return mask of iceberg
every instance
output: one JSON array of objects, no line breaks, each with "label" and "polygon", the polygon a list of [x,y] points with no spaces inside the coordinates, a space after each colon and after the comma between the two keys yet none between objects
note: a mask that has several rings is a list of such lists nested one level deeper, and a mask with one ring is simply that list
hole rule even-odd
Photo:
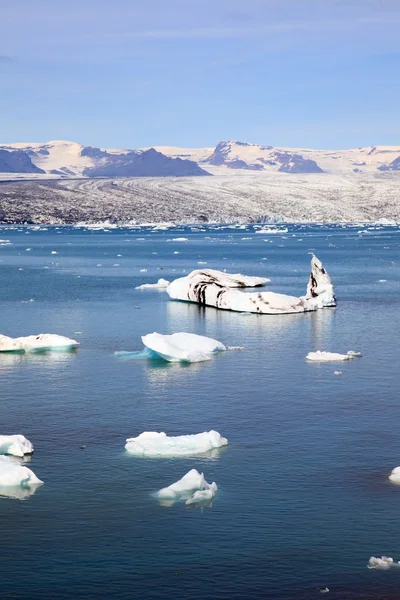
[{"label": "iceberg", "polygon": [[148,289],[166,289],[170,284],[170,282],[162,278],[157,281],[157,283],[151,284],[143,284],[141,285],[136,287],[135,289],[141,290]]},{"label": "iceberg", "polygon": [[[207,501],[214,497],[218,488],[214,481],[210,484],[206,481],[203,473],[199,473],[196,469],[192,469],[178,481],[165,488],[160,489],[156,494],[156,497],[162,500],[169,500],[175,502],[181,500],[186,500],[186,504],[192,504]],[[209,492],[205,494],[200,494],[197,492]]]},{"label": "iceberg", "polygon": [[0,435],[0,455],[11,455],[22,458],[27,454],[32,454],[34,450],[32,443],[24,436],[20,434],[15,435]]},{"label": "iceberg", "polygon": [[398,567],[400,566],[400,562],[394,562],[393,558],[389,557],[383,556],[380,558],[372,556],[371,556],[369,560],[368,567],[370,569],[379,569],[386,570],[392,567]]},{"label": "iceberg", "polygon": [[168,436],[163,432],[144,432],[134,438],[127,438],[125,448],[128,452],[137,456],[148,457],[173,457],[190,456],[207,452],[213,449],[222,447],[228,445],[228,440],[220,435],[217,431],[211,430],[211,431],[190,435],[172,436]]},{"label": "iceberg", "polygon": [[306,359],[310,361],[322,362],[337,361],[346,361],[351,360],[357,357],[361,357],[361,354],[353,351],[349,351],[345,354],[335,353],[323,351],[317,351],[315,352],[311,352],[307,354]]},{"label": "iceberg", "polygon": [[149,349],[168,362],[186,362],[190,363],[207,361],[212,359],[213,354],[226,350],[226,346],[217,340],[208,337],[190,333],[181,332],[168,335],[163,335],[156,332],[142,336],[143,344]]},{"label": "iceberg", "polygon": [[400,466],[393,469],[389,477],[390,480],[395,483],[400,484]]},{"label": "iceberg", "polygon": [[42,485],[43,483],[28,467],[21,465],[13,460],[12,458],[5,456],[0,456],[0,487],[16,487],[29,488],[32,486]]},{"label": "iceberg", "polygon": [[225,310],[263,314],[286,314],[301,313],[316,310],[320,308],[337,305],[332,285],[328,274],[318,259],[313,255],[311,262],[311,273],[307,288],[306,296],[298,297],[271,292],[256,292],[246,293],[233,288],[253,287],[262,285],[268,280],[264,278],[248,277],[238,274],[231,274],[207,269],[193,271],[188,276],[176,279],[167,287],[167,292],[171,299],[192,302]]},{"label": "iceberg", "polygon": [[212,482],[207,489],[197,490],[185,503],[186,505],[197,504],[208,502],[215,496],[218,488],[216,483]]},{"label": "iceberg", "polygon": [[23,337],[11,338],[0,334],[0,352],[19,352],[17,353],[32,352],[61,351],[70,351],[76,348],[79,344],[77,341],[66,337],[55,334],[40,334]]},{"label": "iceberg", "polygon": [[336,300],[332,283],[328,274],[321,262],[314,254],[311,260],[311,272],[308,284],[307,286],[306,297],[310,303],[314,304],[316,308],[331,307],[336,307]]},{"label": "iceberg", "polygon": [[23,353],[24,351],[20,342],[10,337],[0,334],[0,352],[12,352]]}]

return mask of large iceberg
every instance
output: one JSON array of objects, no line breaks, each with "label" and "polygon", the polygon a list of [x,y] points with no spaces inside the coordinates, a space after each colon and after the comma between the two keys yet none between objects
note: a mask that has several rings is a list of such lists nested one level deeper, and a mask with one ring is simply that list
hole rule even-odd
[{"label": "large iceberg", "polygon": [[33,486],[44,484],[29,468],[18,463],[10,457],[4,456],[0,456],[0,488],[5,487],[13,487],[18,486],[22,488],[30,488]]},{"label": "large iceberg", "polygon": [[11,455],[22,458],[27,454],[32,454],[34,450],[32,443],[24,436],[20,434],[14,435],[0,435],[0,455]]},{"label": "large iceberg", "polygon": [[337,361],[346,361],[351,360],[358,357],[362,357],[360,353],[352,351],[349,351],[345,354],[328,352],[324,351],[317,351],[315,352],[311,352],[307,354],[306,359],[310,361],[322,362]]},{"label": "large iceberg", "polygon": [[210,431],[192,435],[168,436],[163,432],[144,432],[134,438],[127,438],[125,447],[128,452],[137,456],[148,457],[171,457],[190,456],[207,452],[213,449],[222,447],[228,444],[228,440],[220,435],[217,431],[212,430]]},{"label": "large iceberg", "polygon": [[210,484],[206,481],[203,473],[199,473],[196,469],[192,469],[178,481],[165,488],[160,489],[155,496],[161,500],[168,500],[174,502],[181,500],[186,500],[186,504],[191,504],[203,502],[212,499],[215,495],[218,487],[214,481]]},{"label": "large iceberg", "polygon": [[156,332],[142,336],[143,344],[154,353],[168,362],[186,362],[190,363],[206,361],[210,360],[215,353],[227,350],[225,345],[215,339],[190,333],[181,332],[168,335],[163,335]]},{"label": "large iceberg", "polygon": [[34,335],[22,337],[12,338],[0,334],[0,352],[19,352],[17,353],[34,352],[61,351],[70,351],[78,347],[79,343],[75,340],[71,339],[67,337],[55,334],[41,334],[37,335]]},{"label": "large iceberg", "polygon": [[226,310],[264,314],[280,314],[301,313],[315,310],[319,308],[336,305],[333,287],[328,274],[317,257],[313,256],[311,262],[311,271],[306,296],[298,297],[271,292],[256,292],[246,293],[234,288],[241,287],[251,287],[261,285],[267,280],[261,278],[232,275],[222,272],[210,270],[197,270],[184,277],[174,280],[167,289],[170,298],[183,301],[193,302]]}]

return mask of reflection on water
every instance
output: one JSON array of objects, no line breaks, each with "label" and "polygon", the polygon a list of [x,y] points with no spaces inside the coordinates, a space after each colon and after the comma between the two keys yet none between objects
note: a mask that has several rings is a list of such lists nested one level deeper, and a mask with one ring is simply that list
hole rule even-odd
[{"label": "reflection on water", "polygon": [[326,308],[324,309],[315,311],[311,316],[311,338],[314,349],[323,349],[331,347],[332,329],[334,322],[336,308]]},{"label": "reflection on water", "polygon": [[67,363],[75,357],[78,351],[77,349],[69,351],[57,352],[50,351],[44,352],[20,353],[12,353],[0,352],[0,374],[5,373],[20,365],[26,361],[32,364],[36,365],[60,366]]}]

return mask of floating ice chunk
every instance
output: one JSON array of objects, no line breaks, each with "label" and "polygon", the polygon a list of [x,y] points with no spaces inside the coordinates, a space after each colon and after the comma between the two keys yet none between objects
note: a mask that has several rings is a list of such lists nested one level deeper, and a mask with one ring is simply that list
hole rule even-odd
[{"label": "floating ice chunk", "polygon": [[0,456],[0,487],[17,486],[24,488],[29,488],[32,486],[44,484],[28,467],[21,465],[13,460],[13,459],[6,456]]},{"label": "floating ice chunk", "polygon": [[[214,481],[210,484],[206,481],[203,473],[199,473],[196,469],[192,469],[178,481],[165,488],[163,488],[156,493],[156,497],[160,499],[166,499],[175,501],[182,500],[192,500],[196,497],[196,492],[203,491],[210,491],[212,492],[205,497],[201,495],[196,498],[195,502],[208,500],[215,496],[218,487]],[[189,504],[194,502],[186,502]]]},{"label": "floating ice chunk", "polygon": [[157,281],[157,283],[151,284],[143,284],[139,286],[138,285],[135,289],[143,290],[144,289],[165,289],[169,286],[170,282],[162,278]]},{"label": "floating ice chunk", "polygon": [[142,336],[143,344],[158,355],[169,362],[188,362],[190,363],[211,360],[213,354],[226,350],[225,345],[215,339],[190,333],[181,332],[170,335],[163,335],[156,332]]},{"label": "floating ice chunk", "polygon": [[51,253],[52,255],[56,255],[59,253],[56,251],[52,251]]},{"label": "floating ice chunk", "polygon": [[400,466],[393,469],[389,477],[390,480],[395,483],[400,484]]},{"label": "floating ice chunk", "polygon": [[371,556],[369,560],[368,567],[370,569],[379,569],[386,570],[393,567],[398,567],[400,566],[400,562],[394,562],[393,558],[389,557],[383,556],[380,558],[372,556]]},{"label": "floating ice chunk", "polygon": [[319,260],[314,256],[311,263],[312,269],[306,297],[297,297],[271,292],[261,292],[245,293],[231,288],[260,286],[267,281],[265,278],[249,277],[238,274],[229,274],[209,269],[195,270],[187,276],[174,280],[166,291],[172,299],[193,302],[226,310],[264,314],[279,314],[300,313],[314,310],[327,306],[335,306],[334,290],[328,275],[322,266]]},{"label": "floating ice chunk", "polygon": [[172,436],[168,436],[163,432],[145,432],[134,438],[127,438],[125,447],[128,452],[137,456],[155,457],[188,456],[204,453],[213,449],[222,447],[228,444],[228,440],[220,435],[217,431],[211,430],[211,431],[190,435]]},{"label": "floating ice chunk", "polygon": [[31,442],[24,436],[20,434],[14,435],[0,435],[0,455],[13,455],[22,458],[24,455],[33,453],[34,448]]},{"label": "floating ice chunk", "polygon": [[76,348],[80,343],[67,337],[55,334],[40,334],[38,335],[34,335],[23,337],[15,338],[15,341],[20,343],[25,352],[34,352],[57,351],[70,351]]},{"label": "floating ice chunk", "polygon": [[209,488],[202,490],[198,490],[194,493],[192,497],[186,500],[185,504],[188,505],[194,504],[198,504],[210,501],[216,494],[218,488],[216,483],[212,482]]},{"label": "floating ice chunk", "polygon": [[306,359],[310,361],[328,362],[329,361],[345,361],[350,360],[357,357],[361,357],[361,354],[353,351],[350,351],[345,354],[336,353],[321,351],[311,352],[307,354]]},{"label": "floating ice chunk", "polygon": [[189,241],[188,238],[182,237],[177,237],[179,238],[174,238],[170,241],[177,242],[187,242]]},{"label": "floating ice chunk", "polygon": [[0,352],[17,352],[22,353],[25,351],[24,350],[20,342],[10,337],[3,335],[0,334]]},{"label": "floating ice chunk", "polygon": [[330,277],[319,259],[313,254],[311,261],[311,272],[307,288],[306,297],[309,302],[315,304],[316,308],[331,307],[336,306],[336,300],[332,283]]}]

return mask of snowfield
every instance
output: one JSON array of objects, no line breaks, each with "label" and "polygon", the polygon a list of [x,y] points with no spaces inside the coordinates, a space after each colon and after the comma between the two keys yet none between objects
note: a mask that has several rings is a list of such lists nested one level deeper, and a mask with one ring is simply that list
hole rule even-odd
[{"label": "snowfield", "polygon": [[400,223],[400,172],[378,172],[374,174],[295,174],[291,173],[234,171],[223,167],[214,167],[221,173],[210,177],[176,177],[101,179],[73,179],[0,183],[0,223],[75,223],[83,221],[94,223],[108,220],[115,223],[171,222],[179,223],[214,222],[261,222],[273,219],[289,222],[375,222],[382,218]]}]

